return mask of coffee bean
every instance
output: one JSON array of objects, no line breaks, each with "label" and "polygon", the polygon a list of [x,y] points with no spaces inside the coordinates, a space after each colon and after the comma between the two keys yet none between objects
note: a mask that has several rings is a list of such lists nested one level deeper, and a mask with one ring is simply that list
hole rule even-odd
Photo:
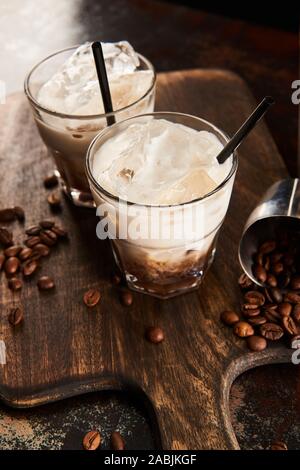
[{"label": "coffee bean", "polygon": [[39,289],[42,290],[49,290],[54,288],[55,286],[55,284],[52,278],[48,276],[43,276],[41,277],[40,277],[37,283]]},{"label": "coffee bean", "polygon": [[254,306],[258,307],[262,306],[265,302],[265,298],[263,294],[261,292],[257,291],[249,291],[245,293],[244,298],[246,303],[249,304],[256,305]]},{"label": "coffee bean", "polygon": [[[250,306],[250,304],[244,304],[242,309],[243,313],[243,314],[247,319],[252,318],[256,316],[260,315],[261,311],[261,309],[254,306],[256,308],[252,308],[248,309],[244,307]],[[253,307],[252,304],[251,307]]]},{"label": "coffee bean", "polygon": [[291,314],[292,310],[292,306],[291,304],[287,302],[282,302],[284,303],[279,304],[277,310],[280,315],[284,317],[289,316]]},{"label": "coffee bean", "polygon": [[283,253],[279,252],[272,252],[270,256],[270,260],[271,264],[274,264],[280,261],[283,257]]},{"label": "coffee bean", "polygon": [[271,310],[265,310],[264,315],[268,322],[278,323],[280,322],[282,317],[281,316],[276,310]]},{"label": "coffee bean", "polygon": [[276,277],[272,274],[268,274],[266,282],[270,287],[276,287],[277,285],[277,281]]},{"label": "coffee bean", "polygon": [[247,320],[250,324],[254,326],[258,326],[263,324],[267,322],[267,319],[265,317],[261,316],[256,316],[254,317],[248,318]]},{"label": "coffee bean", "polygon": [[297,323],[300,323],[300,304],[295,304],[293,308],[292,315],[294,319]]},{"label": "coffee bean", "polygon": [[280,451],[287,451],[288,449],[287,445],[283,442],[279,441],[276,441],[272,443],[270,448],[271,450]]},{"label": "coffee bean", "polygon": [[18,258],[14,257],[11,257],[6,260],[4,265],[4,269],[7,275],[12,275],[16,273],[19,269],[20,265],[20,262]]},{"label": "coffee bean", "polygon": [[283,317],[282,320],[282,324],[284,328],[287,333],[294,336],[295,335],[300,334],[300,327],[291,316],[287,317]]},{"label": "coffee bean", "polygon": [[269,271],[270,267],[270,259],[268,255],[267,257],[266,255],[265,260],[263,265],[266,271]]},{"label": "coffee bean", "polygon": [[92,308],[90,307],[94,307],[99,303],[101,296],[100,291],[92,288],[85,292],[83,296],[83,300],[86,306]]},{"label": "coffee bean", "polygon": [[25,245],[29,248],[33,248],[36,244],[40,243],[41,239],[40,236],[32,236],[30,237],[24,241]]},{"label": "coffee bean", "polygon": [[66,229],[63,228],[56,225],[52,227],[51,231],[55,233],[57,236],[58,237],[62,238],[66,238],[68,237],[68,233]]},{"label": "coffee bean", "polygon": [[255,351],[260,351],[264,350],[267,346],[267,342],[266,339],[260,336],[253,335],[253,336],[248,337],[246,341],[247,341],[247,345],[250,350]]},{"label": "coffee bean", "polygon": [[294,256],[291,254],[289,253],[285,253],[287,254],[284,254],[282,261],[285,266],[287,267],[291,267],[294,263]]},{"label": "coffee bean", "polygon": [[132,293],[126,290],[122,290],[120,294],[120,298],[123,305],[126,306],[131,306],[133,302],[133,298]]},{"label": "coffee bean", "polygon": [[13,237],[12,232],[11,232],[5,228],[1,227],[0,228],[0,243],[4,246],[9,246],[13,244]]},{"label": "coffee bean", "polygon": [[265,241],[259,248],[259,252],[264,254],[268,254],[275,250],[276,246],[276,241],[272,240],[267,240],[269,241]]},{"label": "coffee bean", "polygon": [[39,222],[40,227],[44,229],[52,229],[52,228],[55,224],[56,223],[52,220],[43,220]]},{"label": "coffee bean", "polygon": [[242,290],[243,289],[247,289],[252,287],[253,285],[253,281],[244,273],[239,277],[238,282],[238,283]]},{"label": "coffee bean", "polygon": [[44,179],[44,186],[48,189],[55,187],[58,185],[58,179],[56,175],[54,174],[53,174],[46,176]]},{"label": "coffee bean", "polygon": [[277,275],[277,284],[281,289],[285,289],[289,285],[291,277],[290,273],[288,272],[282,272],[281,274]]},{"label": "coffee bean", "polygon": [[259,265],[255,265],[253,268],[253,273],[255,277],[259,282],[264,283],[266,283],[265,282],[267,278],[267,273],[264,267]]},{"label": "coffee bean", "polygon": [[293,292],[289,292],[284,295],[284,300],[285,302],[289,302],[293,304],[295,304],[300,303],[300,294]]},{"label": "coffee bean", "polygon": [[295,335],[291,337],[290,343],[290,347],[293,349],[300,349],[300,334],[296,335]]},{"label": "coffee bean", "polygon": [[25,213],[22,207],[19,206],[15,206],[13,209],[17,219],[18,219],[19,222],[24,222],[25,218]]},{"label": "coffee bean", "polygon": [[32,226],[25,230],[25,233],[29,236],[34,236],[39,235],[39,234],[41,230],[41,228],[39,226],[35,225],[33,226]]},{"label": "coffee bean", "polygon": [[101,437],[99,432],[95,430],[91,431],[90,431],[84,436],[83,441],[83,448],[86,450],[95,450],[100,446],[101,442]]},{"label": "coffee bean", "polygon": [[242,337],[246,337],[250,336],[254,334],[254,330],[252,326],[248,323],[243,321],[240,321],[234,325],[234,332],[237,336]]},{"label": "coffee bean", "polygon": [[49,194],[47,198],[47,200],[49,204],[52,208],[60,208],[61,204],[61,198],[59,193],[58,192],[54,192],[50,194]]},{"label": "coffee bean", "polygon": [[272,272],[276,275],[278,275],[284,271],[284,267],[283,263],[279,262],[275,263],[272,267]]},{"label": "coffee bean", "polygon": [[223,323],[224,323],[229,326],[230,326],[240,321],[240,319],[237,313],[233,312],[235,311],[226,310],[221,313],[220,317]]},{"label": "coffee bean", "polygon": [[29,260],[24,263],[22,268],[23,276],[28,277],[35,273],[39,266],[37,261],[29,259]]},{"label": "coffee bean", "polygon": [[272,301],[273,303],[273,298],[271,296],[268,288],[263,288],[263,291],[266,301],[271,303]]},{"label": "coffee bean", "polygon": [[257,252],[259,253],[255,253],[254,258],[255,263],[261,266],[264,266],[264,255],[265,254]]},{"label": "coffee bean", "polygon": [[273,341],[278,340],[283,336],[284,332],[280,325],[279,325],[272,323],[268,322],[260,326],[260,334],[265,338]]},{"label": "coffee bean", "polygon": [[4,263],[6,259],[5,255],[2,253],[0,253],[0,271],[2,270]]},{"label": "coffee bean", "polygon": [[270,290],[269,288],[269,293],[272,298],[272,302],[273,301],[277,303],[281,303],[282,301],[282,294],[280,290],[281,289],[275,288],[271,288]]},{"label": "coffee bean", "polygon": [[46,244],[48,246],[53,246],[57,241],[57,236],[53,231],[49,230],[46,230],[41,232],[39,237],[41,242],[44,244]]},{"label": "coffee bean", "polygon": [[12,245],[4,250],[4,252],[5,256],[9,257],[13,257],[17,256],[20,251],[22,250],[22,246],[18,245]]},{"label": "coffee bean", "polygon": [[23,248],[22,249],[19,253],[18,256],[21,261],[25,261],[30,258],[30,257],[32,254],[32,249],[27,247]]},{"label": "coffee bean", "polygon": [[15,220],[16,219],[16,215],[13,208],[8,208],[0,210],[0,222],[11,222]]},{"label": "coffee bean", "polygon": [[162,342],[164,339],[164,334],[163,330],[159,327],[148,327],[146,330],[145,335],[147,340],[152,343],[154,344],[158,344]]},{"label": "coffee bean", "polygon": [[39,243],[33,247],[31,258],[32,257],[44,257],[49,255],[50,253],[50,249],[47,245],[40,243]]},{"label": "coffee bean", "polygon": [[125,444],[124,440],[119,432],[115,431],[111,434],[110,441],[110,442],[112,450],[124,450],[125,448]]},{"label": "coffee bean", "polygon": [[20,324],[23,320],[23,318],[24,316],[22,307],[15,307],[11,308],[9,313],[8,318],[9,323],[13,326],[16,326]]},{"label": "coffee bean", "polygon": [[13,291],[17,291],[21,289],[22,287],[22,282],[19,278],[15,277],[13,277],[8,280],[8,285],[9,289]]},{"label": "coffee bean", "polygon": [[296,275],[294,276],[293,276],[291,280],[290,287],[293,290],[300,290],[300,275]]}]

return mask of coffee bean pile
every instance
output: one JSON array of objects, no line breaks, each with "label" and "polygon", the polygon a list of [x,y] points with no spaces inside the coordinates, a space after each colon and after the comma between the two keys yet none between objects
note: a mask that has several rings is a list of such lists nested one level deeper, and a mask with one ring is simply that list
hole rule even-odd
[{"label": "coffee bean pile", "polygon": [[[92,430],[85,434],[83,438],[82,444],[84,449],[87,450],[96,450],[100,447],[102,439],[100,433],[96,430]],[[114,450],[124,450],[125,448],[125,442],[123,438],[119,432],[117,431],[113,431],[110,437],[110,441],[111,449]]]},{"label": "coffee bean pile", "polygon": [[299,236],[297,244],[294,233],[285,236],[281,235],[277,240],[268,240],[261,244],[254,256],[253,272],[258,281],[265,284],[265,287],[256,286],[246,274],[241,275],[238,282],[243,293],[243,304],[239,313],[229,310],[222,312],[221,319],[227,326],[232,326],[235,334],[242,338],[246,338],[249,349],[255,351],[262,351],[267,347],[268,341],[276,341],[282,338],[288,339],[290,347],[296,348],[300,338],[300,282],[299,259]]},{"label": "coffee bean pile", "polygon": [[[50,255],[52,249],[59,241],[68,237],[67,231],[57,225],[51,220],[41,220],[38,225],[31,226],[25,230],[26,237],[22,244],[14,243],[12,232],[5,228],[0,228],[0,243],[4,249],[0,253],[0,270],[4,271],[8,280],[8,288],[15,291],[22,289],[23,282],[22,280],[30,277],[40,268],[43,258]],[[42,276],[37,283],[40,290],[48,290],[54,288],[54,281],[47,276]]]},{"label": "coffee bean pile", "polygon": [[[15,243],[13,237],[12,231],[5,227],[0,227],[0,272],[2,271],[6,274],[8,288],[12,291],[16,292],[22,289],[24,280],[30,278],[37,272],[41,265],[44,258],[49,256],[54,246],[60,241],[68,238],[68,234],[66,230],[58,225],[52,220],[41,220],[38,224],[25,229],[25,237],[22,243]],[[0,209],[0,222],[12,222],[16,220],[23,222],[26,218],[23,209],[19,207]],[[23,310],[21,306],[11,308],[8,318],[10,324],[15,326],[21,323],[23,319]],[[48,276],[41,276],[36,283],[40,291],[47,291],[52,289],[56,286],[54,280]]]}]

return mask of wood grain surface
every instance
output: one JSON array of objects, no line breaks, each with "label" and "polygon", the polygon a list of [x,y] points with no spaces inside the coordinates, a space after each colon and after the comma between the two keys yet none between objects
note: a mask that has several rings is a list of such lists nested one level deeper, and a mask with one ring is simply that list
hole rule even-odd
[{"label": "wood grain surface", "polygon": [[[131,308],[121,306],[117,289],[111,285],[112,257],[108,243],[99,241],[95,235],[96,217],[92,211],[73,207],[65,199],[62,213],[53,216],[70,231],[70,241],[55,248],[50,258],[44,261],[40,273],[55,277],[56,287],[54,292],[40,293],[36,286],[37,277],[26,283],[20,294],[13,294],[7,289],[5,277],[2,273],[0,289],[1,312],[0,319],[0,339],[6,343],[7,363],[0,366],[0,397],[8,404],[19,407],[28,407],[97,389],[129,388],[144,397],[156,427],[158,446],[167,449],[231,449],[239,448],[229,419],[228,397],[232,382],[240,373],[257,365],[290,361],[290,352],[284,345],[276,345],[260,353],[249,353],[243,341],[234,337],[231,330],[220,324],[219,315],[224,308],[238,308],[241,300],[236,280],[240,272],[237,257],[237,246],[245,220],[267,187],[277,179],[286,176],[286,171],[273,141],[264,123],[260,123],[240,149],[239,168],[228,215],[220,235],[216,259],[202,286],[195,292],[166,301],[135,293]],[[51,216],[46,200],[47,193],[42,184],[43,177],[53,166],[35,128],[29,107],[21,94],[14,94],[1,106],[0,127],[0,207],[22,205],[26,213],[26,227]],[[231,135],[256,105],[244,82],[232,73],[216,70],[191,70],[158,74],[157,109],[186,112],[208,119]],[[14,330],[7,321],[7,309],[21,301],[25,310],[25,322]],[[89,287],[99,287],[103,297],[95,309],[87,309],[82,302],[82,295]],[[165,341],[159,345],[150,344],[144,338],[145,327],[157,325],[165,330]],[[12,225],[15,240],[23,240],[24,227],[16,222]]]}]

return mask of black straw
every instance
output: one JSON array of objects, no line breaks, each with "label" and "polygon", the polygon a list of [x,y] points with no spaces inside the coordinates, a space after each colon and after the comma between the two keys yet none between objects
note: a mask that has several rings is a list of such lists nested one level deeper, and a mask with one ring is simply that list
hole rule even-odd
[{"label": "black straw", "polygon": [[224,147],[217,157],[218,162],[221,164],[225,162],[229,158],[233,151],[237,149],[244,139],[247,136],[257,123],[263,116],[272,104],[274,104],[274,99],[270,96],[266,96],[262,101],[241,127]]},{"label": "black straw", "polygon": [[[113,112],[113,108],[109,85],[103,53],[101,42],[97,41],[92,43],[92,48],[96,69],[100,87],[104,108],[106,114]],[[115,123],[115,118],[114,114],[106,117],[108,127],[109,126]]]}]

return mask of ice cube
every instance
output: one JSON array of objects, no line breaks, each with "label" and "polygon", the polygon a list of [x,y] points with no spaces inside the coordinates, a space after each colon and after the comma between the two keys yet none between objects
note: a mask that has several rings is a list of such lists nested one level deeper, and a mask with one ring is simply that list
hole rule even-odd
[{"label": "ice cube", "polygon": [[204,196],[210,192],[215,189],[216,185],[215,181],[209,176],[205,170],[197,169],[189,173],[184,177],[173,185],[166,191],[161,193],[159,204],[169,204],[189,202],[193,200]]}]

